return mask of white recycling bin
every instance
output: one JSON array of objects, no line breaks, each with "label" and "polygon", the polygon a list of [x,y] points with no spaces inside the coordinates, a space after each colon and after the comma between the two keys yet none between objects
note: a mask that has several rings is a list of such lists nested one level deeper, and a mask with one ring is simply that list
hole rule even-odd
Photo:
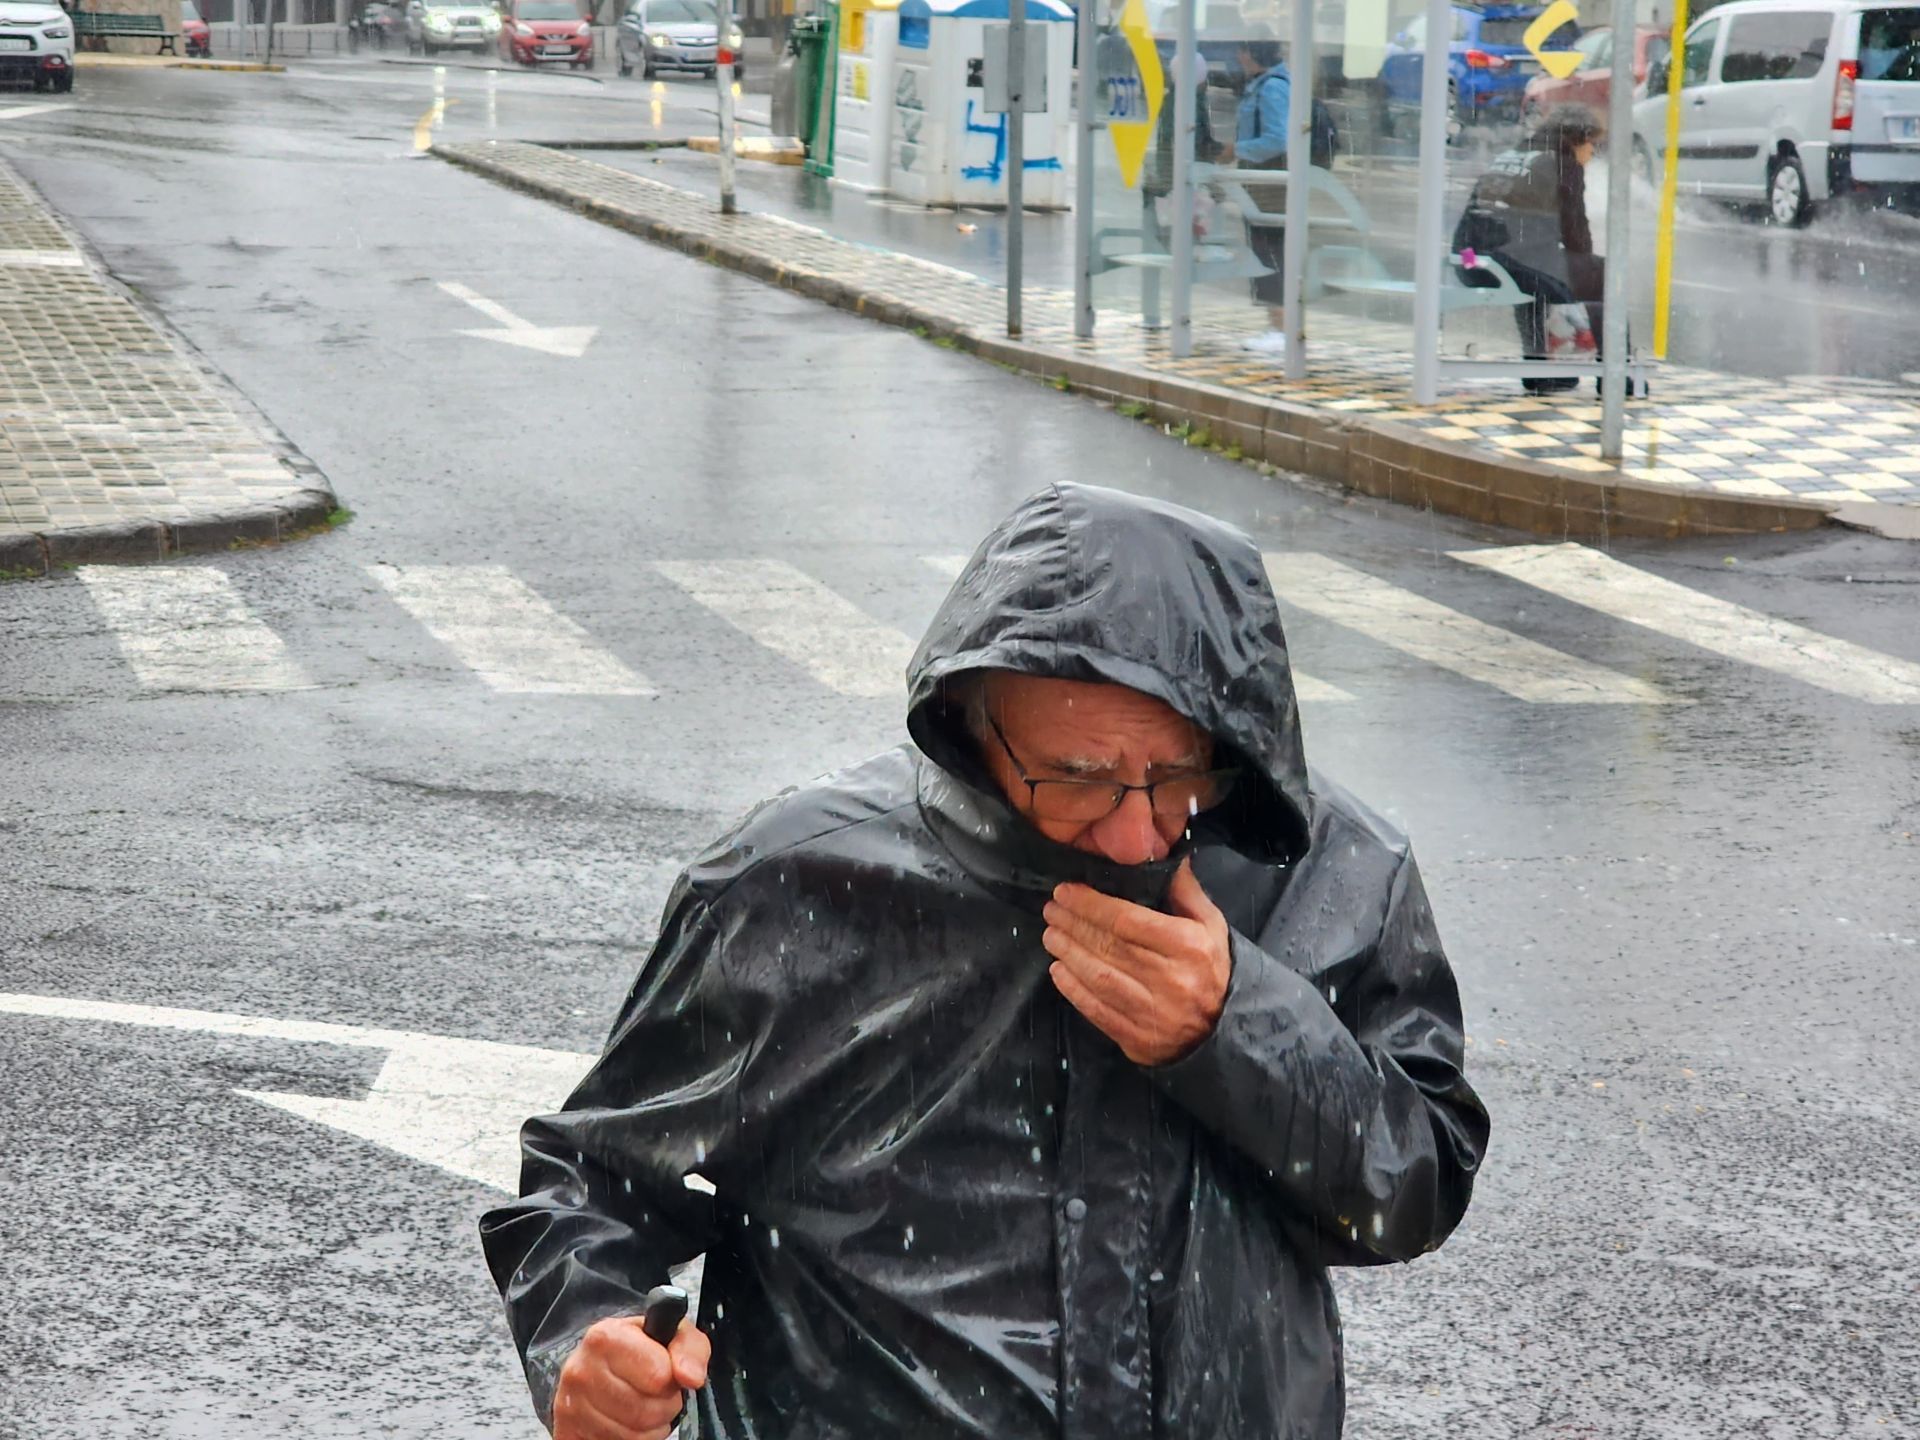
[{"label": "white recycling bin", "polygon": [[[1007,116],[986,113],[982,70],[987,26],[1008,23],[1008,0],[900,0],[894,56],[892,135],[888,186],[898,199],[930,206],[1005,205],[1008,164]],[[1074,11],[1058,0],[1026,0],[1027,24],[1047,27],[1046,110],[1026,113],[1024,124],[1024,198],[1030,208],[1063,208],[1069,201],[1066,164],[1072,145],[1071,103]]]},{"label": "white recycling bin", "polygon": [[893,109],[893,73],[899,0],[841,0],[838,6],[832,156],[834,180],[867,191],[885,191],[888,185]]}]

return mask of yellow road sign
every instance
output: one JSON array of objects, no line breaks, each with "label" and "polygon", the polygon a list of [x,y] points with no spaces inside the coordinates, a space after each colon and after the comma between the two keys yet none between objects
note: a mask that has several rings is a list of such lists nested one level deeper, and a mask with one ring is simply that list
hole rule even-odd
[{"label": "yellow road sign", "polygon": [[1123,183],[1129,189],[1138,187],[1146,149],[1153,140],[1162,105],[1165,80],[1143,0],[1127,0],[1117,27],[1134,62],[1135,74],[1106,75],[1107,103],[1106,125],[1111,133]]},{"label": "yellow road sign", "polygon": [[1584,57],[1578,50],[1548,50],[1543,48],[1547,40],[1563,26],[1578,21],[1578,10],[1571,0],[1556,0],[1529,25],[1523,35],[1523,42],[1552,78],[1564,79],[1573,74],[1582,64]]}]

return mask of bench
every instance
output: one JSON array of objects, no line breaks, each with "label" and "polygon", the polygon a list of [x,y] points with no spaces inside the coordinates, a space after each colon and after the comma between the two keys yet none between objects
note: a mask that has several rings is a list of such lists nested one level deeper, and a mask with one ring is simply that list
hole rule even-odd
[{"label": "bench", "polygon": [[[1195,167],[1196,183],[1212,188],[1237,211],[1248,230],[1285,231],[1286,212],[1263,210],[1253,198],[1249,185],[1286,188],[1289,171],[1251,171],[1200,164]],[[1307,171],[1310,202],[1308,227],[1311,234],[1336,233],[1363,236],[1371,233],[1371,219],[1358,198],[1327,169],[1310,166]],[[1305,299],[1319,299],[1325,292],[1318,279],[1320,268],[1315,259],[1326,248],[1344,250],[1349,247],[1324,247],[1310,244],[1303,286]],[[1314,209],[1312,200],[1316,195],[1332,202],[1332,214],[1324,205]]]},{"label": "bench", "polygon": [[[1346,293],[1412,298],[1416,290],[1413,280],[1394,278],[1375,254],[1356,247],[1328,247],[1311,257],[1318,283],[1328,289]],[[1492,286],[1470,287],[1459,280],[1455,269],[1461,264],[1459,255],[1449,256],[1448,274],[1454,282],[1441,285],[1441,307],[1443,313],[1479,307],[1511,307],[1531,303],[1534,297],[1522,289],[1504,267],[1488,256],[1477,256],[1474,268],[1495,280]]]},{"label": "bench", "polygon": [[[1414,298],[1415,282],[1394,277],[1373,253],[1356,247],[1328,247],[1309,256],[1310,281],[1315,279],[1327,289],[1344,293]],[[1450,254],[1440,294],[1442,314],[1485,307],[1513,307],[1533,303],[1536,297],[1521,288],[1504,265],[1485,255],[1474,255],[1472,269],[1493,279],[1494,285],[1469,287],[1458,275],[1465,262],[1460,254]],[[1460,378],[1544,378],[1601,375],[1604,367],[1597,357],[1590,360],[1485,360],[1442,356],[1439,365],[1441,375]],[[1655,363],[1629,347],[1628,394],[1646,398],[1649,374]]]},{"label": "bench", "polygon": [[104,49],[107,38],[149,38],[159,41],[158,54],[176,54],[175,45],[177,33],[166,30],[163,17],[157,14],[123,14],[103,12],[74,11],[71,16],[75,29],[76,39],[83,42],[92,41],[92,49]]}]

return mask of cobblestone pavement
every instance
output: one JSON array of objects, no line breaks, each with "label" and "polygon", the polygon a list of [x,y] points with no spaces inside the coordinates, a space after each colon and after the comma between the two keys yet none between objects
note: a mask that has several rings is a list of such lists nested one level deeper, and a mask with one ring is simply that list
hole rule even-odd
[{"label": "cobblestone pavement", "polygon": [[44,571],[49,565],[95,559],[155,558],[174,551],[223,547],[236,539],[273,539],[322,521],[336,503],[323,480],[234,395],[92,264],[41,201],[0,161],[0,572]]},{"label": "cobblestone pavement", "polygon": [[[1290,384],[1271,361],[1241,348],[1260,318],[1247,304],[1196,309],[1196,354],[1176,361],[1163,334],[1102,314],[1097,335],[1085,341],[1072,335],[1070,295],[1035,288],[1026,294],[1026,343],[1052,352],[1309,407],[1352,422],[1383,421],[1552,480],[1576,476],[1703,496],[1837,505],[1920,502],[1920,403],[1877,389],[1839,391],[1670,366],[1656,371],[1653,398],[1630,406],[1623,467],[1599,458],[1599,404],[1590,390],[1556,397],[1524,397],[1514,381],[1452,382],[1432,408],[1410,405],[1411,362],[1403,329],[1317,312],[1310,341],[1311,378]],[[539,146],[503,143],[436,147],[450,159],[687,248],[746,251],[757,263],[741,267],[783,284],[800,272],[859,298],[851,307],[898,320],[935,315],[956,329],[985,336],[999,333],[1005,306],[1003,289],[962,271],[914,256],[838,239],[822,230],[768,214],[718,215],[711,197]]]}]

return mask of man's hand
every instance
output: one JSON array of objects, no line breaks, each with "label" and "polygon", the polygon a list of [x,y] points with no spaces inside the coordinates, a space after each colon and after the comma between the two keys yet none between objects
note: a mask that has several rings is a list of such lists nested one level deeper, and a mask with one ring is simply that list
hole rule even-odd
[{"label": "man's hand", "polygon": [[561,1369],[554,1402],[553,1440],[667,1440],[683,1408],[683,1390],[703,1387],[712,1348],[706,1336],[686,1319],[667,1347],[647,1338],[638,1315],[601,1320],[587,1331]]},{"label": "man's hand", "polygon": [[1224,916],[1205,894],[1185,860],[1177,871],[1167,895],[1175,913],[1163,914],[1078,884],[1061,885],[1043,912],[1048,925],[1041,943],[1054,960],[1049,972],[1060,993],[1138,1065],[1164,1065],[1181,1057],[1210,1035],[1222,1009],[1232,970],[1229,930]]}]

